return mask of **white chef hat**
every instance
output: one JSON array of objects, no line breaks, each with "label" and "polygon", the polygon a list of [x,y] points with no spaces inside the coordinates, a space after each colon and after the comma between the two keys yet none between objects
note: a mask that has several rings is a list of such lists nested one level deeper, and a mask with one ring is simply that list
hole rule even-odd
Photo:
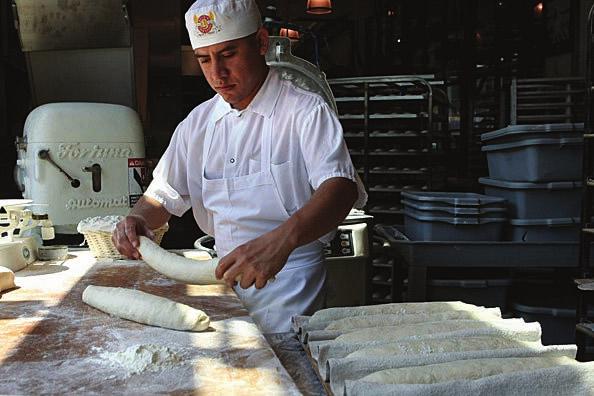
[{"label": "white chef hat", "polygon": [[185,14],[185,20],[191,43],[193,49],[211,45],[248,36],[258,30],[262,24],[259,10],[257,5],[254,0],[196,0]]}]

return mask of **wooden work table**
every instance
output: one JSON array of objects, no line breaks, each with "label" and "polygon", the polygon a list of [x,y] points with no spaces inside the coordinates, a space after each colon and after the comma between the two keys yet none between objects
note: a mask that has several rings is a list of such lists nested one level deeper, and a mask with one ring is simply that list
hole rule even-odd
[{"label": "wooden work table", "polygon": [[[0,295],[0,394],[67,394],[71,393],[132,394],[172,393],[177,394],[299,394],[299,390],[233,291],[224,285],[192,286],[173,281],[156,272],[141,261],[117,260],[95,261],[87,250],[71,252],[67,261],[37,262],[16,273],[17,288]],[[148,326],[110,316],[83,303],[80,295],[89,284],[137,289],[184,303],[203,310],[211,317],[211,328],[205,332],[197,333],[172,330]],[[153,371],[133,372],[108,357],[138,345],[153,345],[169,348],[180,360],[178,364]]]}]

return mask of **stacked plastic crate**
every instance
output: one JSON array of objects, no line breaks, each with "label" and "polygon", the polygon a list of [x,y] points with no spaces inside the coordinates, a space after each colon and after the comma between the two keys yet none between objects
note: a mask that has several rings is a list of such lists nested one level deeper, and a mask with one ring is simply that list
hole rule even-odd
[{"label": "stacked plastic crate", "polygon": [[503,228],[507,220],[505,199],[472,193],[456,192],[402,192],[402,203],[404,210],[404,216],[405,233],[409,239],[423,241],[496,241],[501,240]]},{"label": "stacked plastic crate", "polygon": [[486,153],[490,177],[478,179],[485,189],[485,194],[505,198],[508,202],[510,223],[506,228],[506,239],[516,241],[577,241],[579,234],[581,195],[581,180],[583,133],[583,123],[565,123],[561,124],[516,125],[481,135],[483,144],[482,151]]}]

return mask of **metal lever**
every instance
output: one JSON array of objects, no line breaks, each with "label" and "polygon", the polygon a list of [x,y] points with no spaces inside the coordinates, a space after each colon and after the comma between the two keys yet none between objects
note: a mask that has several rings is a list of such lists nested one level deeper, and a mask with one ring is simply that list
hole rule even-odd
[{"label": "metal lever", "polygon": [[77,179],[72,178],[69,174],[64,171],[57,163],[55,163],[51,157],[48,149],[43,149],[38,152],[38,156],[39,158],[47,161],[57,168],[60,172],[64,174],[70,182],[71,186],[74,188],[78,188],[80,185],[80,181]]},{"label": "metal lever", "polygon": [[88,167],[83,167],[83,171],[92,173],[92,183],[93,191],[96,192],[100,192],[101,190],[101,166],[98,164],[93,164],[92,166]]}]

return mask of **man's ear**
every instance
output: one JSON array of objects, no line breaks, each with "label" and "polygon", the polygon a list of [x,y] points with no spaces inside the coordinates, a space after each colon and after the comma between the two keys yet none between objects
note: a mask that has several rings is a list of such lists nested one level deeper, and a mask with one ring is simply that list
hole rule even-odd
[{"label": "man's ear", "polygon": [[258,42],[260,55],[264,56],[267,53],[269,45],[269,36],[268,32],[265,27],[260,27],[256,35],[256,38]]}]

